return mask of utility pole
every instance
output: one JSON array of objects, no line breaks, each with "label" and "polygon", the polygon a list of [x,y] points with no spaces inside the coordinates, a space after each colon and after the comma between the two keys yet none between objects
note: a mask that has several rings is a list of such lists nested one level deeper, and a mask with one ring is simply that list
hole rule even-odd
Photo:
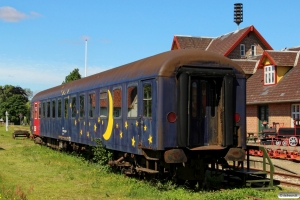
[{"label": "utility pole", "polygon": [[7,111],[5,112],[6,118],[6,131],[8,131],[8,115],[9,115]]}]

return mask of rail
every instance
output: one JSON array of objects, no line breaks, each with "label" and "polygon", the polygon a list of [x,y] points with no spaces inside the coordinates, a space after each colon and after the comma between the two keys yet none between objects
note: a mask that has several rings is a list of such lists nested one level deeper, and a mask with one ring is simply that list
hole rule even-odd
[{"label": "rail", "polygon": [[273,187],[273,178],[274,170],[274,166],[266,150],[263,146],[255,146],[247,145],[247,170],[250,170],[250,166],[249,151],[250,149],[255,150],[261,151],[262,152],[263,162],[263,171],[267,173],[266,166],[266,161],[268,161],[270,168],[269,172],[270,176],[270,180],[269,185],[271,187]]}]

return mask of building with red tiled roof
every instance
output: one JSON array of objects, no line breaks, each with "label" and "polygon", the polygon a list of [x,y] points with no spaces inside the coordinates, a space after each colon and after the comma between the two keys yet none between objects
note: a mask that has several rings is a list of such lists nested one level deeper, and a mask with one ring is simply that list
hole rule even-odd
[{"label": "building with red tiled roof", "polygon": [[255,28],[253,25],[215,38],[208,37],[174,36],[172,44],[171,50],[191,48],[201,49],[214,52],[226,56],[239,64],[246,74],[247,80],[247,101],[247,132],[259,133],[264,127],[263,122],[266,121],[269,126],[273,126],[273,122],[289,127],[293,127],[293,119],[300,118],[300,82],[297,81],[300,76],[300,67],[299,58],[300,46],[286,48],[280,51],[275,51]]}]

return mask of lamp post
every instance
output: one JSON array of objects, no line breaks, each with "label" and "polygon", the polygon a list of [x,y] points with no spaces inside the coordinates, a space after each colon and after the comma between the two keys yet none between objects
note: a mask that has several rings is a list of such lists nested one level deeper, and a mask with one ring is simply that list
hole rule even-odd
[{"label": "lamp post", "polygon": [[5,112],[6,118],[6,131],[8,131],[8,115],[9,115],[7,111]]}]

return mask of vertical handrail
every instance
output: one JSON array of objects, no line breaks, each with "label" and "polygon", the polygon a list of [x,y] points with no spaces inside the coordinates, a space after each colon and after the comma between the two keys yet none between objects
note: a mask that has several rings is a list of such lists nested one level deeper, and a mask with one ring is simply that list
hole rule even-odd
[{"label": "vertical handrail", "polygon": [[266,172],[266,160],[268,161],[270,168],[270,179],[269,186],[272,187],[273,187],[273,178],[274,170],[274,166],[266,150],[263,146],[248,146],[247,144],[247,152],[248,150],[247,159],[247,168],[249,168],[249,149],[260,150],[263,152],[263,171]]}]

